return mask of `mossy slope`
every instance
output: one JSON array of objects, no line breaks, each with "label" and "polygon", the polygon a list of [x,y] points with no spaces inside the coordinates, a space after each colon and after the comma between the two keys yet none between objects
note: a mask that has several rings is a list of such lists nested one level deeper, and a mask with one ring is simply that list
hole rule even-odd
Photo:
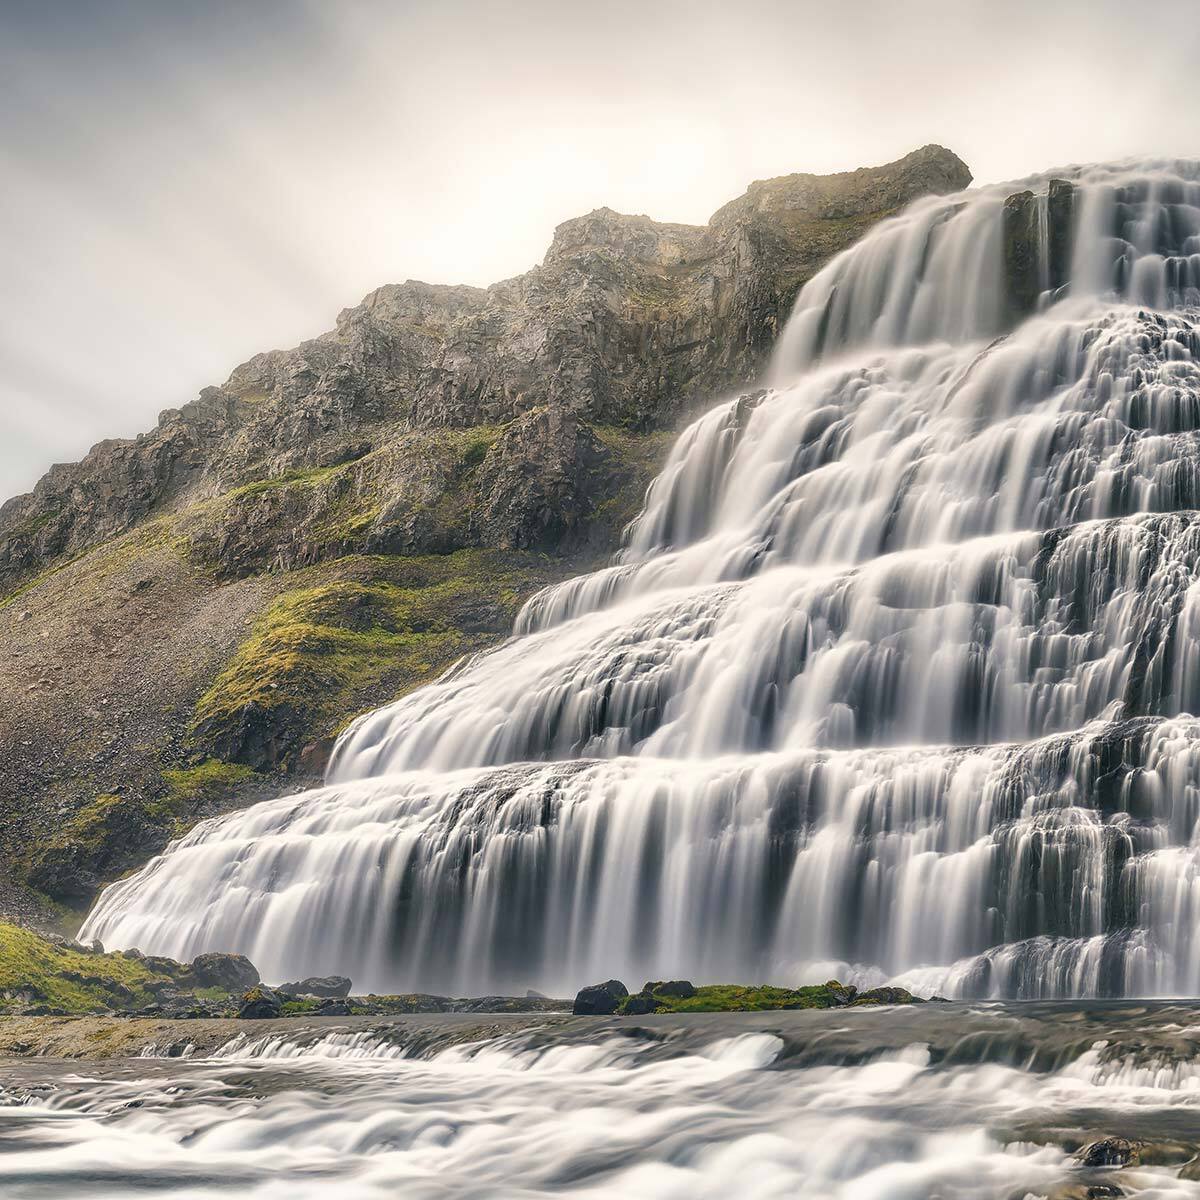
[{"label": "mossy slope", "polygon": [[[191,734],[198,744],[212,749],[224,760],[262,769],[291,764],[317,738],[327,742],[357,713],[432,681],[459,658],[494,643],[509,630],[522,601],[535,589],[561,573],[549,559],[487,550],[465,550],[449,555],[397,559],[380,556],[353,556],[312,572],[302,586],[283,592],[260,619],[233,659],[196,705]],[[310,764],[319,765],[320,749],[310,754]]]},{"label": "mossy slope", "polygon": [[57,1010],[75,1013],[85,1013],[106,1008],[129,1008],[149,1003],[151,999],[150,985],[168,983],[168,977],[149,968],[144,962],[117,954],[88,954],[50,941],[29,930],[7,923],[0,923],[0,1012],[22,1008],[31,1003],[40,1003]]}]

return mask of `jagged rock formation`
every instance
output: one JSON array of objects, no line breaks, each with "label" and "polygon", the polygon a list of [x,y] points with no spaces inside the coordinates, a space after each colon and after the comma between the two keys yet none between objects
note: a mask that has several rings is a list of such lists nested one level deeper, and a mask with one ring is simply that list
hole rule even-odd
[{"label": "jagged rock formation", "polygon": [[76,903],[200,815],[277,789],[279,771],[309,779],[320,772],[332,736],[351,715],[429,680],[461,655],[506,634],[518,605],[533,589],[611,553],[680,420],[703,401],[755,379],[802,283],[874,223],[916,197],[966,187],[970,174],[953,153],[927,146],[893,164],[829,177],[794,175],[754,184],[701,229],[600,210],[561,225],[541,266],[486,289],[407,283],[382,287],[339,316],[335,329],[294,349],[260,354],[135,440],[102,442],[79,464],[53,467],[31,492],[0,507],[0,845],[8,874]]}]

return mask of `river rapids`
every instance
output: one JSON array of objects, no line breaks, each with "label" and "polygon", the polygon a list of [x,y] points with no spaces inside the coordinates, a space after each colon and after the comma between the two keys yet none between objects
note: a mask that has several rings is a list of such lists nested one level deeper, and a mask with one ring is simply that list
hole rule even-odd
[{"label": "river rapids", "polygon": [[[779,1200],[800,1196],[832,1200],[1066,1200],[1133,1195],[1145,1200],[1200,1198],[1189,1163],[1200,1142],[1200,1007],[1112,1002],[938,1005],[909,1009],[610,1019],[511,1020],[507,1030],[470,1034],[451,1018],[420,1018],[392,1027],[329,1027],[304,1034],[240,1035],[210,1056],[79,1064],[33,1059],[6,1068],[0,1090],[0,1191],[7,1200],[112,1200],[161,1195],[177,1200],[533,1200],[544,1197],[651,1200]],[[1140,1163],[1119,1169],[1082,1166],[1076,1150],[1105,1132],[1141,1142]]]}]

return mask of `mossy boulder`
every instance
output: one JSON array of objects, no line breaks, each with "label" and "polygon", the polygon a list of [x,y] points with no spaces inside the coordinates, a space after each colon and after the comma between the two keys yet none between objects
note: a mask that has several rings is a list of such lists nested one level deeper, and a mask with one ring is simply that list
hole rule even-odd
[{"label": "mossy boulder", "polygon": [[243,994],[237,1015],[243,1019],[271,1019],[284,1015],[284,1000],[279,994],[266,985],[258,984]]},{"label": "mossy boulder", "polygon": [[919,999],[902,988],[884,987],[859,995],[854,987],[832,980],[824,984],[793,989],[761,985],[713,985],[695,986],[686,981],[648,982],[641,992],[624,998],[614,1011],[622,1015],[644,1015],[653,1013],[758,1011],[841,1008],[862,1003],[867,1005],[920,1003]]},{"label": "mossy boulder", "polygon": [[906,1005],[920,1002],[920,1000],[904,988],[889,986],[883,986],[861,992],[851,998],[849,1002],[852,1006],[881,1005]]},{"label": "mossy boulder", "polygon": [[350,993],[352,986],[352,980],[343,976],[327,976],[323,977],[309,977],[299,981],[280,984],[276,990],[285,997],[312,997],[344,1000]]}]

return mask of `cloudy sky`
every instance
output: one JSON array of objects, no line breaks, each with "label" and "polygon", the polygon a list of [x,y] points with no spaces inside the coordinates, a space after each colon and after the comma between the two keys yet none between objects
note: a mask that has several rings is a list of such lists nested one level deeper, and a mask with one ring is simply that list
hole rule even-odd
[{"label": "cloudy sky", "polygon": [[927,141],[951,146],[986,183],[1066,163],[1145,154],[1200,155],[1200,13],[1193,0],[1155,4],[1150,23],[1130,0],[858,0],[853,5],[773,0],[428,2],[331,0],[0,0],[0,497],[29,487],[49,462],[79,457],[100,436],[132,435],[258,350],[293,344],[331,326],[336,312],[381,283],[409,278],[482,284],[520,272],[541,257],[556,222],[601,205],[697,223],[754,179],[798,170],[833,171],[890,160]]}]

